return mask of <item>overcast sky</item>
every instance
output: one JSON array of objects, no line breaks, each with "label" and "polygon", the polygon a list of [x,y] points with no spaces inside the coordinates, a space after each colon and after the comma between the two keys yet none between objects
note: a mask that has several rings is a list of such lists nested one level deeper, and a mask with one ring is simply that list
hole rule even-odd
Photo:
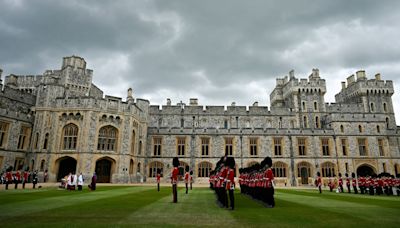
[{"label": "overcast sky", "polygon": [[[283,1],[181,0],[139,1],[25,0],[0,0],[0,66],[4,71],[3,75],[16,74],[41,74],[47,69],[59,69],[64,56],[77,55],[86,59],[89,68],[94,70],[94,83],[107,94],[125,98],[128,87],[133,87],[135,97],[147,99],[153,104],[165,104],[167,98],[171,98],[173,104],[182,101],[189,104],[189,98],[198,98],[200,105],[229,105],[234,101],[239,105],[250,106],[256,100],[263,106],[270,106],[269,95],[275,86],[276,78],[285,76],[293,68],[297,78],[307,78],[313,68],[319,68],[320,74],[327,82],[326,102],[334,102],[334,95],[340,91],[342,81],[360,69],[366,70],[367,78],[373,78],[376,73],[381,73],[383,80],[394,80],[396,92],[400,87],[400,1],[352,1],[348,0],[338,1],[307,0]],[[397,119],[400,111],[400,94],[395,92],[393,99]]]}]

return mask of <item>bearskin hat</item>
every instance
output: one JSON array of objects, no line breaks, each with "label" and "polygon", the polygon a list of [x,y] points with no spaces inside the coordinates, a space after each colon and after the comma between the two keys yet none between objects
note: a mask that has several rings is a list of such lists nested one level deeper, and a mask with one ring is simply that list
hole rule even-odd
[{"label": "bearskin hat", "polygon": [[174,157],[173,160],[172,165],[173,163],[173,167],[179,167],[179,161],[178,157]]}]

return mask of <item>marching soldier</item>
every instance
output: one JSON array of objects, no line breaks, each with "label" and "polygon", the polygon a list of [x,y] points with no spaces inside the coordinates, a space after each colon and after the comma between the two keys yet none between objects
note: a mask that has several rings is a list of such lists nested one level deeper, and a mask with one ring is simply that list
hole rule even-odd
[{"label": "marching soldier", "polygon": [[[227,161],[228,172],[227,170],[226,183],[226,189],[229,193],[229,198],[230,206],[231,210],[234,210],[234,189],[235,185],[234,181],[235,167],[235,161],[233,157],[228,157],[226,163]],[[226,206],[228,207],[228,203]]]},{"label": "marching soldier", "polygon": [[185,173],[184,178],[186,190],[186,194],[188,194],[188,188],[190,176],[189,171],[189,166],[186,166],[185,169]]},{"label": "marching soldier", "polygon": [[160,191],[160,182],[161,174],[161,170],[159,167],[157,170],[157,174],[156,178],[157,182],[157,190]]},{"label": "marching soldier", "polygon": [[5,189],[8,190],[8,185],[12,183],[12,179],[13,179],[11,171],[12,169],[12,167],[9,167],[6,171],[5,178],[6,184]]},{"label": "marching soldier", "polygon": [[20,184],[21,178],[21,174],[19,170],[17,170],[15,176],[14,183],[15,181],[15,189],[19,188],[18,187],[19,182]]},{"label": "marching soldier", "polygon": [[179,165],[179,161],[177,157],[174,157],[173,160],[173,168],[171,174],[171,181],[173,193],[173,203],[177,203],[178,199],[177,198],[177,186],[178,180],[179,168],[178,170]]},{"label": "marching soldier", "polygon": [[190,181],[190,190],[192,190],[193,178],[193,170],[190,170],[190,179],[189,177]]},{"label": "marching soldier", "polygon": [[29,173],[26,169],[23,173],[23,184],[22,185],[23,189],[25,189],[25,185],[28,181]]},{"label": "marching soldier", "polygon": [[349,193],[351,193],[350,183],[350,179],[348,174],[346,173],[345,172],[346,180],[346,184],[348,192]]},{"label": "marching soldier", "polygon": [[322,192],[322,181],[321,177],[320,172],[317,172],[317,179],[316,183],[317,181],[317,186],[319,190],[320,195]]},{"label": "marching soldier", "polygon": [[266,202],[269,208],[273,208],[275,206],[274,195],[274,177],[272,169],[272,160],[270,157],[266,157],[265,160],[265,166],[266,168],[264,174],[265,181],[266,197]]},{"label": "marching soldier", "polygon": [[343,186],[343,182],[342,175],[343,174],[339,173],[339,179],[338,180],[339,184],[339,188],[340,192],[343,192],[344,191]]},{"label": "marching soldier", "polygon": [[352,183],[353,189],[355,194],[358,194],[357,185],[357,181],[354,171],[352,174]]}]

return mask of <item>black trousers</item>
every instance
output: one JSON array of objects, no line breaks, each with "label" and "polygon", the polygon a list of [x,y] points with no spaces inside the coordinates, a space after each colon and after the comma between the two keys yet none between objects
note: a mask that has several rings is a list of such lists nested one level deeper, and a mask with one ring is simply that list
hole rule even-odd
[{"label": "black trousers", "polygon": [[357,186],[353,186],[354,192],[356,194],[358,194]]},{"label": "black trousers", "polygon": [[160,183],[157,183],[157,191],[160,191]]},{"label": "black trousers", "polygon": [[350,184],[347,185],[348,193],[352,193],[351,192]]},{"label": "black trousers", "polygon": [[267,202],[266,202],[269,206],[273,207],[275,206],[274,195],[274,188],[272,187],[270,188],[266,188],[267,194]]},{"label": "black trousers", "polygon": [[82,185],[78,185],[78,190],[81,191],[82,189]]},{"label": "black trousers", "polygon": [[173,194],[173,203],[177,203],[177,199],[178,201],[177,196],[177,184],[173,184],[172,186]]},{"label": "black trousers", "polygon": [[188,194],[188,183],[185,183],[186,190],[186,194]]},{"label": "black trousers", "polygon": [[230,207],[233,211],[234,207],[234,190],[228,190],[229,194]]}]

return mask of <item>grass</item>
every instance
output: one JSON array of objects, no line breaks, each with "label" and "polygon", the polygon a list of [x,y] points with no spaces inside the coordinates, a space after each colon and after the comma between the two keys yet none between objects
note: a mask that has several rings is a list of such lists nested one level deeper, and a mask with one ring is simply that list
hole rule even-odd
[{"label": "grass", "polygon": [[264,207],[263,205],[236,191],[235,199],[236,207],[234,211],[219,208],[216,204],[214,194],[207,188],[194,188],[187,196],[181,188],[178,194],[178,204],[171,203],[172,199],[171,189],[167,187],[162,187],[159,193],[153,187],[101,186],[98,190],[91,192],[87,190],[71,192],[52,188],[44,189],[14,190],[0,191],[0,227],[130,227],[134,226],[147,227],[206,226],[217,227],[358,227],[398,227],[400,219],[400,197],[375,196],[346,194],[339,194],[327,192],[320,194],[312,190],[294,190],[280,189],[275,192],[276,207],[272,209]]}]

